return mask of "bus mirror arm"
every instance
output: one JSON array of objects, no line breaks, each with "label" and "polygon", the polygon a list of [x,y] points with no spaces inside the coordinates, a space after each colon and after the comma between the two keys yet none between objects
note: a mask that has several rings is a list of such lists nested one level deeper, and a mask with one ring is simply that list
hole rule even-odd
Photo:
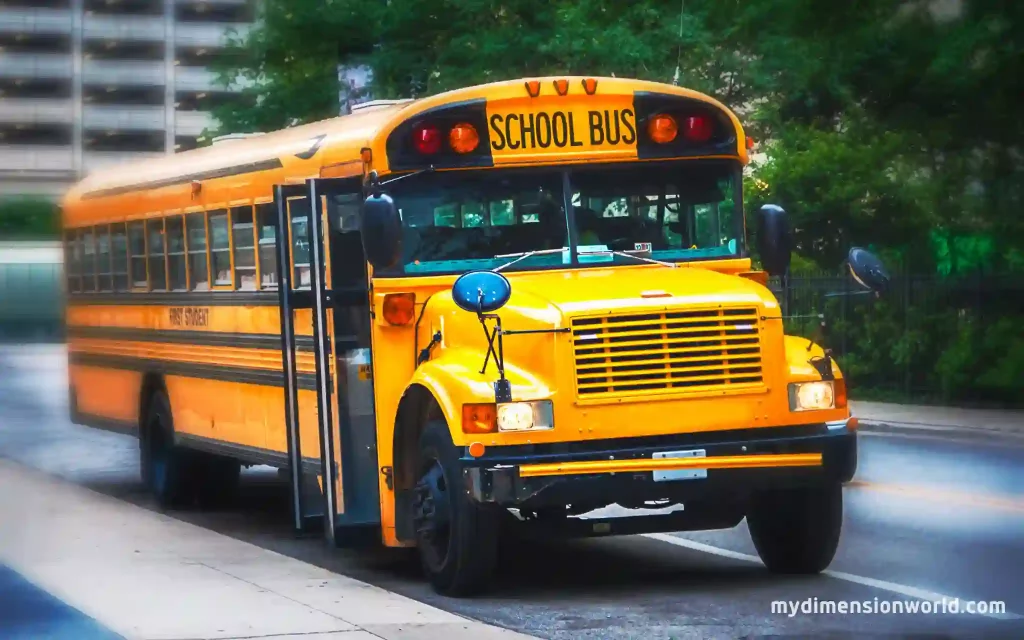
[{"label": "bus mirror arm", "polygon": [[[486,314],[478,311],[477,315],[488,341],[488,348],[480,374],[485,373],[491,357],[493,353],[499,377],[494,383],[495,403],[511,402],[511,384],[505,376],[501,319],[497,314]],[[494,328],[488,328],[487,320],[494,320]]]}]

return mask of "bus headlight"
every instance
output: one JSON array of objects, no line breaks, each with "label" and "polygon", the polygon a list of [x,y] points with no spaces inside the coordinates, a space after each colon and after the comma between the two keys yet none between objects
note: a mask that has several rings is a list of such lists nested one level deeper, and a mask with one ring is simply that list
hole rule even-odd
[{"label": "bus headlight", "polygon": [[815,381],[803,383],[790,383],[789,388],[789,398],[790,410],[795,412],[813,410],[823,410],[835,408],[835,397],[833,381]]},{"label": "bus headlight", "polygon": [[497,405],[497,425],[499,431],[516,431],[547,430],[553,428],[553,406],[550,400],[543,401],[503,403]]}]

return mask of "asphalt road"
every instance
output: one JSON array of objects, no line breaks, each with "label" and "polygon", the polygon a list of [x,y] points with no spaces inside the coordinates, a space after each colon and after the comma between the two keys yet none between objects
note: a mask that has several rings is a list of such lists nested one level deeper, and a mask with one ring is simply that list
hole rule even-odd
[{"label": "asphalt road", "polygon": [[[294,537],[287,526],[287,489],[272,471],[248,470],[239,504],[221,512],[176,511],[175,517],[323,566],[457,613],[544,638],[701,638],[832,637],[1024,638],[1024,442],[864,433],[858,475],[846,489],[845,526],[839,552],[827,575],[785,579],[768,574],[757,560],[744,523],[733,530],[651,537],[637,536],[545,544],[515,543],[503,549],[498,588],[487,597],[462,601],[436,596],[424,582],[410,554],[385,550],[329,550],[320,539]],[[137,443],[131,438],[70,425],[66,417],[64,353],[55,347],[0,347],[0,455],[147,508],[155,508],[139,484]],[[1005,602],[1006,614],[990,616],[962,614],[773,614],[772,601],[865,601],[872,606],[943,598]]]}]

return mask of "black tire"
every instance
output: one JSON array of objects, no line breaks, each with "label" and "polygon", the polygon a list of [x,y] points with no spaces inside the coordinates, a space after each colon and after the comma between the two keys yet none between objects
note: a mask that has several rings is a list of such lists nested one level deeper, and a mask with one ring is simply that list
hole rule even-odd
[{"label": "black tire", "polygon": [[173,444],[173,418],[169,401],[165,392],[161,390],[153,392],[148,402],[140,445],[142,478],[144,483],[153,494],[161,508],[175,508],[184,506],[192,502],[195,496],[195,457],[193,453]]},{"label": "black tire", "polygon": [[838,483],[828,483],[822,485],[767,492],[754,497],[747,515],[748,525],[754,545],[761,559],[771,572],[782,574],[816,574],[826,569],[834,557],[841,534],[843,515],[842,485]]},{"label": "black tire", "polygon": [[499,512],[472,502],[465,493],[458,461],[459,457],[445,421],[432,421],[427,423],[420,439],[413,513],[417,544],[423,569],[436,591],[447,596],[469,596],[484,592],[496,567],[499,538]]},{"label": "black tire", "polygon": [[197,498],[201,507],[206,508],[218,508],[227,506],[233,503],[237,498],[240,480],[241,464],[237,459],[201,452],[195,452],[196,459],[195,466],[195,489]]}]

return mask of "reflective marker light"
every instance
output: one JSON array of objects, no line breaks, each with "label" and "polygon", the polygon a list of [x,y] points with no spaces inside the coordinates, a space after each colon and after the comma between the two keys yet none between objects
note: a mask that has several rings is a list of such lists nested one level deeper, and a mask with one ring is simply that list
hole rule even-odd
[{"label": "reflective marker light", "polygon": [[661,144],[669,143],[676,139],[678,132],[678,126],[675,119],[671,116],[667,114],[659,114],[650,119],[648,125],[648,136],[655,142]]},{"label": "reflective marker light", "polygon": [[427,155],[437,153],[441,147],[441,135],[439,129],[433,125],[418,125],[413,132],[413,141],[416,148],[421,154]]},{"label": "reflective marker light", "polygon": [[588,78],[581,81],[582,82],[584,90],[587,95],[592,95],[596,92],[597,84],[597,80],[592,78]]},{"label": "reflective marker light", "polygon": [[789,388],[789,398],[790,410],[795,412],[813,410],[823,410],[835,408],[835,397],[833,383],[829,381],[815,381],[803,383],[790,383]]},{"label": "reflective marker light", "polygon": [[539,96],[540,92],[540,81],[534,80],[526,81],[525,85],[528,93],[530,97],[535,98]]},{"label": "reflective marker light", "polygon": [[479,135],[476,129],[473,125],[466,123],[459,123],[452,128],[449,134],[449,142],[452,149],[458,153],[463,154],[469,153],[475,150],[479,145]]},{"label": "reflective marker light", "polygon": [[686,139],[695,142],[707,142],[712,137],[713,131],[713,124],[710,118],[703,116],[691,116],[686,118],[684,126],[684,135]]},{"label": "reflective marker light", "polygon": [[495,405],[492,403],[482,403],[480,404],[464,404],[462,412],[462,429],[464,433],[490,433],[495,431]]},{"label": "reflective marker light", "polygon": [[555,88],[558,95],[563,96],[567,94],[569,85],[568,80],[564,79],[560,79],[553,82]]},{"label": "reflective marker light", "polygon": [[551,401],[546,401],[502,403],[497,405],[497,425],[499,431],[526,431],[547,430],[553,428],[553,414]]},{"label": "reflective marker light", "polygon": [[384,296],[382,307],[384,319],[390,324],[396,326],[402,326],[410,324],[413,320],[414,315],[415,293],[392,293]]}]

